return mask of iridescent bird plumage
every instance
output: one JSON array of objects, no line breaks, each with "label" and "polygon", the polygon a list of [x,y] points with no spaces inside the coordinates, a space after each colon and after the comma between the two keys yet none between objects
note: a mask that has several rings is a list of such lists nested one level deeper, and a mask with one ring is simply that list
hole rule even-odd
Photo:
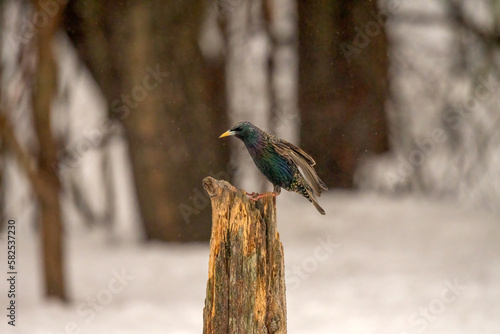
[{"label": "iridescent bird plumage", "polygon": [[315,196],[321,196],[322,190],[329,190],[318,176],[314,168],[315,162],[310,156],[301,149],[294,145],[273,135],[267,133],[249,122],[237,122],[232,128],[220,136],[220,138],[234,135],[243,142],[257,167],[262,173],[273,185],[275,194],[279,194],[281,188],[298,193],[309,200],[316,208],[323,216],[326,212],[320,207]]}]

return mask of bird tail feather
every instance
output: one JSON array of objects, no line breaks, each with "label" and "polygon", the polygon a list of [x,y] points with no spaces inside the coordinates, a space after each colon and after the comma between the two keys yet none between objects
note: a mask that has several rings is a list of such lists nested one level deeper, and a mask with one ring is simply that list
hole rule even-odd
[{"label": "bird tail feather", "polygon": [[307,187],[304,187],[303,190],[303,194],[315,207],[322,215],[325,215],[325,211],[324,210],[319,204],[315,196],[314,195],[313,190]]},{"label": "bird tail feather", "polygon": [[313,196],[311,196],[311,201],[317,210],[323,215],[325,215],[325,211],[324,210],[318,203],[315,197]]}]

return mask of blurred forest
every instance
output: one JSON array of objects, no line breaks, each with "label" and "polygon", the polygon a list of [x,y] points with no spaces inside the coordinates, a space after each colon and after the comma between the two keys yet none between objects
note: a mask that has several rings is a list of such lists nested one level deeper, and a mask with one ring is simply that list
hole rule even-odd
[{"label": "blurred forest", "polygon": [[[64,275],[64,232],[74,225],[107,229],[111,238],[118,239],[132,234],[137,240],[206,241],[210,237],[211,211],[200,181],[206,176],[228,179],[248,191],[270,191],[240,143],[218,140],[218,136],[238,120],[247,120],[302,147],[316,159],[318,173],[330,189],[355,187],[395,193],[410,191],[449,197],[495,210],[500,199],[500,132],[499,89],[500,0],[465,1],[455,0],[404,3],[398,0],[364,1],[227,0],[213,1],[122,1],[2,0],[1,5],[0,180],[1,223],[28,211],[42,239],[47,294],[67,299]],[[435,29],[439,38],[429,33],[430,29]]]}]

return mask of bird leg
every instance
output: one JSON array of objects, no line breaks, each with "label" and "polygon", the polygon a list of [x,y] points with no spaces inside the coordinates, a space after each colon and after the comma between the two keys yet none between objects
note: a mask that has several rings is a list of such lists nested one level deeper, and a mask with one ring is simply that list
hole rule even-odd
[{"label": "bird leg", "polygon": [[255,201],[259,200],[259,199],[264,197],[266,194],[267,193],[264,193],[260,194],[256,194],[249,198],[249,200]]},{"label": "bird leg", "polygon": [[274,197],[277,197],[281,192],[281,187],[276,185],[275,185],[273,189],[273,192],[272,193]]},{"label": "bird leg", "polygon": [[249,199],[255,201],[256,201],[261,198],[265,196],[265,193],[260,194],[258,193],[254,193],[256,192],[249,193],[245,191],[246,195],[249,196]]},{"label": "bird leg", "polygon": [[[256,201],[262,198],[267,194],[265,193],[260,194],[258,193],[254,193],[256,192],[249,193],[245,191],[246,195],[248,195],[250,200]],[[281,192],[281,188],[279,186],[275,186],[273,190],[274,191],[270,193],[273,197],[277,197],[280,193]]]}]

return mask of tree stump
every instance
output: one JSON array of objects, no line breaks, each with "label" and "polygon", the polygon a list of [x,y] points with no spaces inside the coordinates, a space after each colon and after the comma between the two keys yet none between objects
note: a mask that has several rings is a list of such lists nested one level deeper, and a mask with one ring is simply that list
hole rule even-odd
[{"label": "tree stump", "polygon": [[208,177],[203,180],[203,186],[211,198],[212,212],[212,228],[210,244],[209,273],[203,317],[203,333],[212,334],[238,333],[242,334],[253,333],[287,333],[284,258],[283,248],[277,230],[275,198],[270,193],[256,202],[250,200],[242,190],[238,190],[227,182]]}]

